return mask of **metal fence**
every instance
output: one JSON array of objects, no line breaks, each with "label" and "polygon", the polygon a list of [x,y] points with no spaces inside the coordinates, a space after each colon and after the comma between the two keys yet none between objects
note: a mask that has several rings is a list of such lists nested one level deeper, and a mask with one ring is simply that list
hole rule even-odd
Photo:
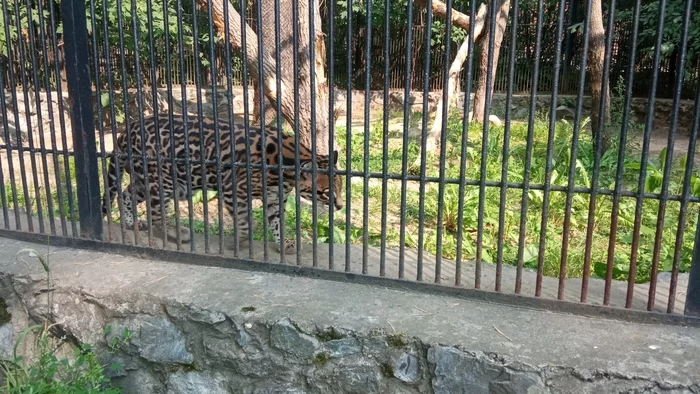
[{"label": "metal fence", "polygon": [[[562,112],[559,88],[563,82],[562,45],[556,45],[552,63],[542,61],[543,19],[520,20],[517,0],[511,3],[511,20],[499,62],[487,62],[507,79],[505,103],[498,103],[487,91],[485,115],[502,112],[503,121],[469,122],[472,88],[468,83],[457,108],[448,104],[431,110],[429,67],[438,55],[444,64],[452,63],[454,47],[438,54],[430,52],[431,24],[441,17],[428,12],[423,35],[412,35],[413,16],[420,8],[409,1],[406,17],[409,28],[401,59],[394,59],[388,22],[383,25],[382,43],[366,33],[363,104],[352,99],[354,87],[346,81],[343,92],[330,90],[328,97],[312,88],[309,98],[293,94],[294,121],[277,119],[277,127],[260,129],[250,122],[252,107],[284,113],[282,100],[250,102],[246,93],[236,102],[232,46],[200,39],[220,34],[218,7],[209,7],[187,27],[180,14],[184,1],[144,1],[144,8],[118,9],[115,24],[97,14],[108,9],[110,2],[63,0],[60,5],[30,0],[2,0],[4,37],[22,37],[1,42],[9,63],[21,66],[4,68],[9,82],[0,79],[6,100],[0,100],[3,130],[0,163],[3,236],[150,255],[155,258],[246,269],[260,269],[432,291],[564,310],[696,323],[700,310],[700,248],[696,248],[700,183],[695,154],[700,115],[697,86],[694,103],[680,100],[686,78],[673,80],[672,103],[658,101],[662,56],[659,44],[653,54],[648,97],[640,103],[632,98],[640,74],[636,44],[640,18],[634,18],[630,45],[613,49],[613,34],[605,36],[603,85],[620,86],[597,109],[610,108],[610,119],[591,125],[586,100],[589,38],[585,27],[576,70],[576,96],[568,116]],[[347,30],[341,31],[330,22],[322,24],[328,53],[317,53],[313,34],[299,32],[299,10],[293,6],[290,15],[274,10],[275,17],[292,19],[294,27],[293,53],[336,60],[342,56],[331,44],[341,35],[353,41],[353,10],[347,12]],[[535,26],[528,99],[520,104],[515,101],[517,49],[514,44],[522,26]],[[205,53],[212,80],[224,69],[225,83],[203,94],[202,62],[193,62],[196,89],[189,90],[185,70],[185,32],[192,32],[194,51]],[[242,62],[242,90],[254,83],[274,97],[274,89],[252,76],[272,72],[259,57],[257,64]],[[685,1],[676,66],[686,69],[692,0]],[[346,63],[327,62],[328,86],[336,86],[338,74],[354,75],[353,50],[345,48]],[[403,100],[393,103],[388,83],[393,61],[403,61]],[[318,63],[310,62],[310,74],[300,77],[301,55],[294,56],[293,81],[284,90],[298,92]],[[553,38],[562,43],[567,9],[562,0],[549,18],[556,21]],[[411,75],[415,61],[423,62],[422,94],[413,99]],[[370,94],[371,76],[380,65],[384,83],[379,105]],[[477,73],[476,51],[472,45],[465,61],[466,81]],[[242,47],[262,45],[262,30],[258,24]],[[223,4],[226,28],[234,6],[244,23],[247,14],[226,0]],[[65,56],[66,84],[54,84],[62,73],[56,53]],[[132,91],[119,86],[133,68],[136,83]],[[610,68],[621,60],[627,70],[615,81]],[[330,121],[329,135],[302,124],[308,118],[313,127]],[[435,115],[440,115],[435,142],[428,135]],[[381,60],[373,59],[369,43],[383,47]],[[156,38],[155,20],[169,28]],[[280,45],[257,52],[278,56]],[[333,110],[343,106],[346,116],[337,121]],[[447,86],[449,74],[443,66],[440,86]],[[18,41],[29,47],[38,51],[15,51]],[[337,9],[332,1],[327,4],[331,22]],[[608,14],[605,29],[613,29],[614,13]],[[336,147],[329,156],[317,148],[324,145]],[[282,82],[277,78],[276,97],[282,97]],[[310,146],[303,144],[305,130],[310,130]],[[417,57],[412,48],[420,42],[423,52]],[[262,0],[251,13],[262,16]],[[476,3],[466,13],[475,21]],[[451,23],[447,21],[445,34],[450,42]],[[165,90],[150,81],[165,80]],[[662,12],[657,33],[664,31]],[[285,75],[279,62],[275,74]],[[591,134],[591,126],[606,132]]]}]

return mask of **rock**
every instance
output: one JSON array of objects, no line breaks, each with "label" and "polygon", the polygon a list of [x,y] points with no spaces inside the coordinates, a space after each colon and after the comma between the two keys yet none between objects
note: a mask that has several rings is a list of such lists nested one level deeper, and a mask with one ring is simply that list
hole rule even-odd
[{"label": "rock", "polygon": [[136,370],[128,373],[128,375],[120,379],[115,379],[114,383],[122,388],[124,393],[149,393],[158,394],[164,392],[162,384],[148,372],[144,370]]},{"label": "rock", "polygon": [[419,363],[418,359],[414,356],[405,352],[397,361],[394,367],[394,376],[398,379],[404,382],[409,383],[413,383],[417,381],[419,376]]},{"label": "rock", "polygon": [[132,333],[129,343],[137,349],[139,355],[145,359],[152,362],[178,364],[189,364],[194,360],[193,356],[186,348],[186,339],[183,333],[169,320],[163,317],[153,317],[149,316],[144,318],[132,318],[123,324],[114,324],[112,329],[106,338],[109,344],[114,337],[122,338],[124,328],[128,328]]},{"label": "rock", "polygon": [[169,375],[167,384],[167,394],[190,394],[194,393],[201,394],[229,394],[230,392],[226,386],[225,378],[220,374],[214,374],[194,371],[192,372],[178,373]]},{"label": "rock", "polygon": [[13,341],[13,326],[11,323],[7,323],[0,326],[0,357],[9,357],[12,353],[14,344]]},{"label": "rock", "polygon": [[316,349],[320,346],[319,341],[315,338],[299,332],[292,324],[288,318],[284,318],[273,326],[270,332],[270,340],[273,347],[277,348],[300,358],[307,358],[312,356]]},{"label": "rock", "polygon": [[526,372],[512,371],[489,360],[484,355],[479,353],[473,356],[452,347],[434,346],[428,350],[428,362],[434,366],[434,375],[432,383],[435,394],[464,392],[469,393],[482,393],[505,394],[526,393],[531,394],[548,392],[539,374],[532,372]]},{"label": "rock", "polygon": [[252,394],[306,394],[307,392],[302,389],[294,387],[286,383],[280,382],[271,382],[258,386],[253,389]]},{"label": "rock", "polygon": [[377,368],[371,365],[361,365],[343,366],[335,370],[335,379],[338,383],[338,387],[348,393],[364,394],[377,393],[381,392],[381,375]]},{"label": "rock", "polygon": [[355,354],[361,352],[361,346],[358,340],[354,338],[342,338],[344,339],[332,340],[325,343],[325,348],[328,350],[330,357],[343,357]]}]

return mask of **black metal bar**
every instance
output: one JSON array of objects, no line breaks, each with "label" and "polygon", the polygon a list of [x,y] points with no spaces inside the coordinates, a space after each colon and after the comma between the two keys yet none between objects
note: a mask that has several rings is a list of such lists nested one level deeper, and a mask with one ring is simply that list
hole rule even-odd
[{"label": "black metal bar", "polygon": [[372,8],[373,2],[369,1],[366,3],[365,54],[365,78],[364,101],[364,125],[363,146],[364,150],[363,159],[363,202],[362,204],[363,210],[362,273],[367,275],[368,271],[369,213],[369,199],[368,195],[369,187],[369,179],[368,175],[369,171],[370,151],[369,147],[370,107],[370,90],[371,68],[372,30]]},{"label": "black metal bar", "polygon": [[352,181],[351,177],[352,167],[352,93],[353,83],[352,79],[353,71],[352,65],[353,53],[353,34],[352,27],[353,5],[353,0],[347,0],[347,52],[346,75],[347,79],[346,96],[346,170],[345,206],[346,210],[345,225],[345,271],[350,273],[351,267],[350,259],[351,255],[351,243],[352,211]]},{"label": "black metal bar", "polygon": [[316,37],[314,11],[315,9],[313,0],[309,0],[309,8],[308,12],[309,22],[309,56],[308,60],[310,69],[310,100],[311,106],[310,110],[311,130],[311,138],[312,176],[314,180],[312,183],[312,252],[312,264],[318,267],[318,253],[317,249],[318,227],[317,196],[317,182],[314,182],[317,178],[318,165],[317,160],[317,141],[316,118],[316,83],[315,60],[315,41]]},{"label": "black metal bar", "polygon": [[[679,109],[683,84],[683,76],[685,68],[690,18],[691,12],[692,0],[686,0],[685,5],[681,30],[680,51],[677,65],[679,72],[675,84],[670,127],[668,134],[667,148],[663,171],[663,176],[661,188],[661,197],[658,209],[656,228],[652,258],[652,275],[650,283],[648,298],[647,310],[652,310],[655,304],[656,288],[661,245],[664,227],[664,220],[666,212],[669,185],[672,165],[675,140],[676,134],[678,130],[678,123]],[[672,279],[669,287],[675,290],[677,278],[677,267],[674,267],[676,274]],[[672,312],[671,308],[668,313]]]},{"label": "black metal bar", "polygon": [[[466,173],[468,150],[469,112],[469,106],[471,97],[472,77],[472,72],[474,53],[473,47],[474,41],[476,2],[470,2],[470,24],[468,34],[469,45],[467,57],[466,78],[464,93],[463,119],[461,140],[462,140],[460,155],[460,167],[458,195],[458,228],[456,244],[457,246],[455,262],[455,286],[461,286],[463,244],[464,240],[464,203],[466,183]],[[514,15],[514,26],[517,20],[517,15]],[[514,3],[517,8],[518,1],[517,0]]]},{"label": "black metal bar", "polygon": [[[334,1],[327,2],[328,12],[328,30],[327,57],[326,62],[328,69],[329,112],[329,152],[336,152],[335,133],[335,97],[334,68],[335,20]],[[330,207],[328,215],[329,219],[328,251],[329,261],[328,266],[330,270],[334,270],[334,244],[335,224],[334,209],[336,196],[334,187],[335,167],[330,164],[329,179],[329,207]],[[300,220],[297,216],[297,224]]]},{"label": "black metal bar", "polygon": [[[430,83],[430,65],[431,51],[425,51],[425,65],[423,77],[423,107],[421,125],[420,160],[419,202],[419,217],[417,263],[416,281],[423,281],[424,230],[426,181],[426,176],[427,154],[426,150],[427,136],[428,108]],[[432,0],[429,0],[427,7],[427,18],[425,26],[425,39],[424,44],[427,49],[431,44],[432,20]]]},{"label": "black metal bar", "polygon": [[[299,85],[299,20],[298,7],[292,7],[293,31],[293,58],[294,110],[294,130],[299,130],[299,104],[300,100]],[[296,243],[297,247],[296,254],[297,265],[301,265],[301,238],[301,200],[299,187],[295,187],[295,207]],[[295,185],[299,185],[301,180],[300,157],[300,138],[299,133],[294,132],[295,152],[295,163],[294,167],[295,175]]]},{"label": "black metal bar", "polygon": [[[641,0],[637,0],[635,4],[633,22],[633,29],[631,45],[631,52],[629,65],[627,71],[627,80],[626,84],[627,88],[623,112],[615,180],[615,187],[613,197],[613,203],[611,213],[611,227],[609,239],[608,250],[607,265],[611,267],[614,262],[615,249],[617,240],[617,233],[619,214],[620,198],[622,193],[625,150],[627,138],[634,79],[635,63],[637,51],[637,38],[639,27],[639,18],[641,7]],[[586,302],[587,298],[588,275],[590,274],[590,264],[584,267],[584,278],[581,297],[581,302]],[[631,293],[629,289],[634,286],[634,282],[628,282],[628,289],[626,303],[626,307],[631,307],[632,301]]]},{"label": "black metal bar", "polygon": [[[159,116],[161,115],[158,106],[158,91],[156,70],[158,66],[155,59],[156,48],[153,31],[153,7],[152,0],[147,0],[147,24],[149,33],[148,36],[150,49],[149,58],[151,68],[150,72],[151,84],[151,91],[153,107],[154,122],[159,126]],[[163,180],[162,142],[161,137],[160,126],[155,127],[155,150],[157,154],[156,170],[158,179],[158,199],[160,206],[161,229],[162,233],[161,239],[163,244],[162,247],[167,248],[168,241],[167,218]],[[167,9],[165,5],[164,1],[164,18],[165,22],[164,26],[167,26]],[[173,194],[176,194],[176,183],[173,183]],[[153,224],[149,222],[149,229],[152,229]],[[163,32],[168,36],[168,28]],[[168,52],[169,47],[167,45],[164,52]],[[179,230],[176,238],[180,237]],[[169,128],[172,128],[172,121]],[[170,78],[170,72],[167,77]],[[165,67],[169,67],[168,63]],[[171,113],[172,111],[166,111]]]},{"label": "black metal bar", "polygon": [[[223,9],[224,19],[224,30],[225,52],[226,67],[225,68],[227,80],[227,99],[230,146],[231,164],[231,179],[229,185],[231,189],[232,198],[231,203],[231,211],[233,218],[234,227],[233,234],[233,254],[236,259],[239,255],[238,211],[237,207],[238,197],[237,190],[238,168],[234,164],[237,160],[236,149],[234,128],[233,111],[233,98],[231,49],[230,40],[229,17],[228,13],[229,1],[224,1]],[[244,92],[247,96],[247,86],[243,86]]]},{"label": "black metal bar", "polygon": [[[246,207],[249,225],[248,230],[248,242],[249,256],[252,260],[254,256],[253,245],[253,235],[252,227],[254,218],[252,208],[252,183],[250,141],[250,121],[248,91],[248,66],[246,61],[242,61],[243,88],[244,120],[245,152],[246,164],[245,168],[246,174],[246,195],[247,193]],[[241,46],[243,54],[247,53],[246,14],[247,4],[245,0],[240,0],[239,6],[241,21]],[[264,115],[261,112],[261,119]],[[259,53],[263,52],[259,48]],[[265,240],[268,234],[265,234]],[[259,77],[262,79],[262,75]]]},{"label": "black metal bar", "polygon": [[[195,253],[196,249],[194,239],[194,226],[192,192],[192,177],[190,161],[190,147],[188,142],[184,145],[185,167],[185,179],[188,210],[188,220],[190,235],[190,251]],[[188,105],[185,73],[180,72],[181,98],[183,121],[185,125],[184,130],[185,141],[190,141],[190,124],[188,118]],[[185,69],[183,30],[182,0],[176,0],[177,25],[178,27],[178,46],[180,66],[181,71]],[[244,35],[245,29],[242,30]],[[172,154],[174,157],[174,150]]]},{"label": "black metal bar", "polygon": [[[523,182],[524,186],[521,198],[521,203],[519,231],[515,293],[520,295],[522,283],[522,271],[524,263],[523,259],[526,233],[526,224],[528,205],[528,195],[531,188],[530,182],[533,141],[537,90],[539,79],[539,72],[542,36],[542,18],[537,17],[536,26],[536,39],[534,58],[534,65],[532,86],[530,96],[530,105],[528,119],[528,127],[526,147],[526,158]],[[543,0],[538,0],[538,10],[537,15],[543,15]]]},{"label": "black metal bar", "polygon": [[[398,278],[404,279],[405,263],[406,220],[407,188],[408,156],[409,113],[412,82],[411,78],[412,74],[412,60],[413,56],[412,52],[413,44],[412,38],[413,26],[413,1],[407,1],[407,34],[405,58],[406,63],[404,85],[402,145],[402,167],[401,178],[400,227],[400,236],[398,271]],[[348,167],[347,171],[351,171],[351,167]],[[468,101],[468,94],[465,100]],[[348,164],[350,160],[348,156]],[[349,200],[348,196],[345,200]],[[350,95],[347,99],[350,100]],[[350,103],[347,107],[350,108]],[[348,65],[350,61],[348,58]],[[349,211],[349,204],[347,208]]]},{"label": "black metal bar", "polygon": [[[8,143],[1,148],[7,151],[8,169],[8,175],[10,179],[11,195],[13,206],[16,229],[21,229],[20,217],[17,199],[12,150],[9,128],[8,116],[2,116],[2,123],[4,131],[4,139]],[[8,113],[7,109],[5,91],[5,71],[3,67],[2,77],[0,77],[0,92],[4,92],[0,100],[0,110],[4,114]],[[3,206],[3,216],[5,220],[5,228],[9,229],[9,218],[8,207],[5,192],[4,178],[1,189]],[[2,0],[2,4],[3,20],[8,21],[8,16],[6,4],[6,0]],[[8,70],[7,74],[10,76],[12,85],[10,91],[14,91],[14,83],[12,79],[12,63],[8,61]],[[5,37],[10,37],[9,30],[9,24],[5,23],[4,28]],[[11,45],[10,40],[6,40],[7,50],[8,55],[11,55]],[[0,175],[3,174],[2,169],[0,169]]]},{"label": "black metal bar", "polygon": [[[481,283],[483,248],[484,214],[485,204],[485,192],[487,151],[489,136],[489,115],[491,95],[491,86],[493,78],[492,74],[494,65],[495,29],[497,22],[497,15],[496,10],[500,8],[500,4],[502,0],[489,2],[488,8],[489,12],[488,22],[489,30],[487,61],[484,109],[482,129],[481,148],[479,180],[479,193],[478,202],[477,225],[476,257],[475,264],[475,287],[480,289]],[[499,265],[497,271],[501,271]],[[497,277],[500,279],[500,272]]]},{"label": "black metal bar", "polygon": [[81,236],[92,239],[102,240],[102,230],[100,189],[98,176],[94,126],[94,118],[92,104],[92,93],[88,57],[88,45],[85,3],[77,0],[66,0],[61,2],[67,78],[69,94],[69,99],[72,103],[71,114],[71,124],[74,148],[76,153],[75,159],[76,175],[78,186],[78,202],[80,214],[80,228]]},{"label": "black metal bar", "polygon": [[[390,12],[385,11],[384,28],[384,50],[383,54],[384,65],[383,76],[385,84],[383,94],[382,153],[382,173],[383,175],[381,188],[382,192],[381,199],[381,223],[380,270],[379,275],[382,277],[386,276],[386,248],[387,218],[388,214],[387,210],[388,196],[387,190],[388,182],[388,152],[389,132],[388,128],[389,124],[389,111],[388,107],[389,97],[389,90],[387,84],[389,80],[390,46],[389,34],[390,30]],[[390,10],[390,0],[385,0],[384,5],[384,10]]]},{"label": "black metal bar", "polygon": [[[141,63],[139,43],[138,18],[132,18],[132,26],[134,34],[134,63],[136,76],[137,110],[138,122],[139,126],[141,157],[143,161],[143,178],[145,183],[141,192],[145,194],[146,203],[147,241],[150,246],[152,242],[153,231],[151,205],[151,191],[148,182],[149,177],[148,170],[146,163],[146,139],[147,139],[144,120],[143,83],[141,69]],[[131,1],[131,8],[132,15],[137,15],[138,11],[135,1]],[[136,205],[132,208],[136,211]],[[195,32],[196,30],[196,21],[195,23]]]},{"label": "black metal bar", "polygon": [[[661,0],[659,4],[659,22],[656,33],[657,39],[655,45],[652,73],[652,80],[650,89],[647,114],[643,139],[641,163],[637,189],[637,200],[635,210],[635,215],[630,260],[630,268],[628,280],[628,299],[633,296],[632,290],[635,282],[636,275],[638,251],[641,225],[642,220],[641,216],[643,205],[645,185],[646,181],[649,150],[649,145],[652,129],[654,117],[654,110],[658,81],[662,39],[666,4],[666,0]],[[610,278],[606,278],[606,294],[608,294],[612,281],[611,274],[607,274]],[[608,305],[609,301],[609,297],[604,297],[604,304]],[[656,281],[656,273],[652,273],[652,281]],[[610,273],[612,269],[609,263],[607,269]]]},{"label": "black metal bar", "polygon": [[[202,176],[206,177],[205,151],[206,147],[204,143],[204,125],[202,101],[202,86],[200,66],[200,62],[195,60],[194,64],[197,114],[197,126],[200,138],[199,139],[200,159]],[[203,220],[204,224],[203,228],[205,247],[205,253],[210,253],[210,241],[208,193],[206,178],[201,181],[201,187],[203,211]],[[196,16],[193,19],[194,52],[198,57],[200,53],[199,38],[199,30]],[[192,9],[197,9],[197,0],[192,0]],[[193,248],[197,248],[193,238],[191,243]],[[189,198],[192,199],[192,194],[188,194]],[[214,38],[210,36],[210,41]],[[186,141],[190,141],[188,137]]]},{"label": "black metal bar", "polygon": [[508,169],[509,165],[511,123],[512,113],[511,109],[514,86],[514,79],[517,48],[517,42],[519,2],[514,0],[511,13],[512,17],[510,51],[508,65],[508,75],[505,116],[504,121],[505,125],[504,132],[502,154],[501,185],[500,191],[499,216],[496,262],[497,266],[495,291],[499,293],[502,289],[502,278],[503,248],[505,232],[505,213],[506,209]]},{"label": "black metal bar", "polygon": [[[33,232],[33,220],[31,220],[31,211],[30,207],[26,202],[30,201],[27,193],[24,157],[24,148],[22,143],[21,130],[19,119],[18,105],[16,87],[16,80],[14,74],[14,66],[13,53],[10,40],[7,40],[8,69],[8,75],[10,82],[10,92],[13,104],[13,112],[16,130],[15,135],[17,143],[16,147],[20,169],[20,176],[25,202],[28,220],[28,230]],[[12,155],[12,149],[8,147],[8,165],[10,173],[12,194],[13,198],[13,205],[15,213],[15,224],[17,229],[22,229],[18,200],[17,188],[14,171],[14,167]],[[2,0],[4,21],[9,21],[7,0]],[[7,146],[11,145],[10,128],[5,127]],[[4,23],[5,29],[5,37],[11,37],[9,27],[10,23]],[[18,15],[16,10],[14,14]]]},{"label": "black metal bar", "polygon": [[443,71],[443,91],[442,98],[443,104],[441,110],[442,113],[439,158],[440,162],[439,172],[438,201],[437,231],[436,259],[435,264],[435,283],[440,283],[443,235],[443,217],[444,205],[445,185],[444,181],[446,169],[445,163],[446,159],[447,129],[449,81],[450,74],[450,70],[447,66],[451,61],[452,19],[452,0],[447,0],[446,7],[446,13],[445,58],[444,56],[445,67]]},{"label": "black metal bar", "polygon": [[[595,214],[597,202],[597,193],[600,171],[600,163],[602,154],[603,140],[603,136],[606,127],[605,120],[605,108],[611,104],[606,102],[607,95],[605,90],[609,88],[609,75],[611,59],[613,28],[614,17],[616,4],[615,0],[611,0],[609,8],[608,18],[607,33],[601,91],[601,99],[598,111],[598,121],[596,126],[594,161],[594,165],[591,184],[592,190],[589,201],[586,241],[586,249],[584,259],[585,263],[590,264],[590,256],[592,249],[592,239],[595,221]],[[604,301],[609,300],[610,294],[609,284],[612,277],[612,267],[608,265],[606,275],[606,284],[604,292]]]},{"label": "black metal bar", "polygon": [[563,32],[563,26],[565,6],[566,0],[560,0],[558,8],[559,13],[557,21],[556,44],[556,48],[553,82],[550,104],[550,111],[547,142],[543,198],[539,241],[538,264],[535,294],[537,297],[541,296],[545,252],[547,236],[547,228],[549,216],[549,206],[552,170],[553,165],[552,160],[556,123],[556,112],[558,97],[559,83],[561,63],[561,52],[562,48],[561,43]]},{"label": "black metal bar", "polygon": [[[44,176],[45,190],[48,217],[51,234],[55,234],[55,224],[53,212],[53,203],[51,198],[47,159],[44,153],[45,148],[44,127],[42,114],[40,78],[38,72],[40,66],[37,58],[35,29],[27,26],[30,50],[29,50],[32,68],[32,81],[34,92],[35,108],[37,116],[37,123],[39,134],[39,144],[41,151],[41,165]],[[42,206],[41,189],[39,182],[39,177],[37,170],[36,156],[31,153],[31,165],[34,172],[33,176],[40,232],[45,233],[44,215]],[[28,21],[34,21],[31,3],[27,0],[26,3]],[[33,134],[33,130],[31,126],[31,122],[27,122],[30,129],[28,136],[29,147],[34,147]],[[25,108],[28,108],[28,99],[27,88],[28,84],[25,84]],[[42,20],[40,12],[38,15],[40,25]],[[32,120],[28,110],[27,119]]]},{"label": "black metal bar", "polygon": [[[35,155],[30,152],[29,157],[31,172],[25,171],[26,167],[24,155],[25,149],[22,139],[18,138],[21,156],[20,166],[22,183],[25,199],[25,206],[28,225],[28,230],[34,232],[34,228],[30,192],[27,177],[29,174],[33,183],[37,206],[37,214],[39,218],[39,232],[43,234],[43,223],[42,212],[39,195],[39,186],[36,177],[36,164]],[[33,138],[33,130],[29,100],[30,100],[28,92],[29,86],[27,79],[27,64],[24,51],[32,51],[26,48],[24,40],[18,40],[19,79],[22,86],[22,96],[24,104],[24,112],[27,128],[27,132],[26,136],[29,149],[34,149]],[[18,32],[28,28],[28,26],[22,26],[21,22],[21,18],[15,18],[16,26]],[[14,1],[14,7],[15,15],[20,15],[19,2]],[[21,127],[18,121],[17,133],[19,138],[21,134]],[[19,111],[17,96],[15,96],[15,109]]]},{"label": "black metal bar", "polygon": [[[105,55],[105,64],[107,79],[107,89],[109,96],[110,117],[111,123],[113,148],[117,148],[117,137],[116,110],[114,100],[115,95],[113,81],[113,76],[111,64],[111,56]],[[110,54],[110,49],[108,34],[108,27],[107,18],[103,18],[102,31],[104,39],[104,47],[105,54]],[[117,204],[121,219],[124,217],[124,207],[123,194],[120,190],[117,194]],[[126,225],[124,221],[120,220],[121,237],[122,243],[126,243]],[[120,165],[115,165],[115,170],[117,179],[122,179],[122,170]],[[107,14],[106,2],[102,2],[102,11],[103,15]],[[108,231],[108,239],[111,240],[111,227]],[[112,161],[119,159],[113,154]],[[117,187],[121,190],[121,182]],[[55,140],[52,143],[55,149]],[[57,81],[59,75],[57,70]],[[101,96],[100,98],[100,104],[102,104]],[[61,201],[59,193],[59,202]],[[107,217],[111,216],[110,212]],[[59,98],[59,103],[62,101]]]},{"label": "black metal bar", "polygon": [[[568,188],[565,205],[565,214],[562,238],[562,247],[560,259],[559,282],[557,298],[560,300],[564,299],[565,283],[567,269],[569,241],[573,198],[573,191],[578,153],[584,92],[586,75],[588,50],[590,38],[590,24],[592,1],[588,0],[583,25],[583,44],[579,74],[577,100],[576,111],[574,116],[574,120],[571,149],[569,163],[568,181],[567,186]],[[583,275],[582,281],[583,285],[581,296],[583,300],[587,293],[587,286],[590,273],[588,272]],[[567,50],[570,50],[569,45],[570,38],[567,38]],[[570,20],[573,13],[575,10],[570,10]],[[550,116],[555,116],[555,114],[550,114]],[[591,267],[587,266],[584,270]],[[564,65],[568,67],[568,63]],[[614,212],[612,216],[616,216]]]},{"label": "black metal bar", "polygon": [[[282,148],[282,143],[283,137],[281,115],[282,117],[281,102],[282,97],[281,88],[282,75],[281,68],[281,54],[280,43],[281,39],[280,26],[280,0],[275,0],[274,15],[275,13],[275,44],[276,84],[276,97],[279,97],[276,101],[276,124],[278,133],[276,137],[278,139],[279,147],[277,150],[278,158],[277,160],[280,165],[278,169],[278,198],[279,210],[280,232],[280,242],[279,246],[280,254],[280,262],[285,263],[286,252],[285,245],[285,216],[286,200],[284,186],[282,181],[284,178],[282,168],[283,159]],[[298,243],[297,248],[302,247]]]},{"label": "black metal bar", "polygon": [[[269,261],[268,230],[267,212],[268,198],[267,178],[268,172],[266,158],[264,153],[267,139],[266,134],[266,128],[264,82],[263,58],[262,55],[266,53],[263,47],[263,18],[261,1],[256,1],[257,33],[257,39],[258,53],[261,54],[258,58],[258,81],[260,113],[259,117],[260,127],[260,138],[262,142],[262,149],[259,153],[261,157],[262,168],[261,173],[262,195],[262,212],[263,220],[262,224],[263,230],[263,261]],[[247,202],[252,205],[252,198]],[[277,75],[277,80],[281,77]]]}]

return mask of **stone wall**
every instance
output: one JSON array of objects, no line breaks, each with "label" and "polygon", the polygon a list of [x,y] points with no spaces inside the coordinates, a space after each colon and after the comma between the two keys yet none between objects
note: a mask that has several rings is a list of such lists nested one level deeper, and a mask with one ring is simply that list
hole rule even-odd
[{"label": "stone wall", "polygon": [[[619,322],[515,308],[448,297],[356,284],[224,268],[206,268],[51,246],[51,283],[40,265],[24,254],[27,265],[15,257],[23,250],[42,246],[0,238],[0,294],[12,316],[0,321],[0,355],[7,356],[23,328],[42,321],[56,322],[71,342],[91,344],[104,365],[118,364],[123,368],[106,370],[114,383],[129,393],[177,394],[248,393],[324,393],[341,394],[406,393],[656,393],[688,394],[700,392],[697,328]],[[31,354],[31,346],[20,348],[22,353]],[[126,328],[132,336],[122,341]]]}]

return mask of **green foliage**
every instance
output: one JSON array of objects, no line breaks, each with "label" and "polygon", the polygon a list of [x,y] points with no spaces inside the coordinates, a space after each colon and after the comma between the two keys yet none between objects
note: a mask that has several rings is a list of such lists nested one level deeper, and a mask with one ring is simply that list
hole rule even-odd
[{"label": "green foliage", "polygon": [[[673,55],[679,48],[685,0],[670,0],[666,3],[661,50],[662,58],[667,58]],[[655,48],[657,31],[659,24],[659,0],[644,2],[640,11],[638,45],[641,54],[652,59]],[[692,12],[690,19],[688,40],[687,59],[688,64],[695,64],[700,54],[700,13]],[[633,7],[619,11],[616,20],[632,24],[633,12]]]},{"label": "green foliage", "polygon": [[[72,361],[67,358],[59,358],[56,354],[61,345],[54,345],[47,326],[43,325],[35,325],[27,328],[20,335],[15,344],[12,357],[0,361],[0,371],[5,381],[3,392],[10,394],[28,394],[32,393],[51,394],[94,394],[98,393],[113,394],[121,393],[121,389],[109,388],[109,380],[104,374],[104,367],[98,362],[94,353],[89,345],[82,345],[75,349]],[[38,331],[36,343],[36,357],[26,359],[21,356],[17,355],[17,348],[31,331]]]}]

